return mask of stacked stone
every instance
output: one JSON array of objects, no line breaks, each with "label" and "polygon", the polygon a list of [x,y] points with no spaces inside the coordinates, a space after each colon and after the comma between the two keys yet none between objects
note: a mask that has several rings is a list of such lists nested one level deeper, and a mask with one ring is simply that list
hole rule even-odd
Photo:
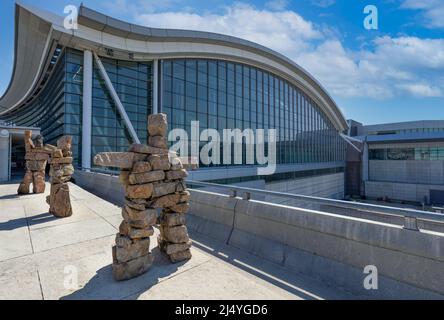
[{"label": "stacked stone", "polygon": [[148,206],[147,199],[151,197],[153,191],[153,187],[152,183],[130,183],[130,175],[135,174],[152,176],[155,181],[155,177],[151,173],[152,169],[151,165],[147,160],[148,155],[144,153],[128,152],[115,152],[113,153],[101,153],[95,156],[94,160],[94,164],[98,166],[119,168],[121,169],[120,180],[125,189],[125,204],[122,210],[122,214],[123,220],[119,228],[119,232],[116,236],[116,243],[112,250],[113,256],[113,272],[114,278],[118,281],[127,280],[138,276],[144,273],[151,267],[153,260],[150,251],[150,238],[154,233],[153,227],[156,223],[157,217],[157,212]]},{"label": "stacked stone", "polygon": [[120,180],[125,190],[125,205],[122,211],[123,221],[120,226],[116,239],[116,244],[113,248],[113,274],[115,279],[119,281],[134,278],[146,272],[152,264],[153,260],[150,251],[150,238],[154,233],[153,226],[157,224],[157,209],[164,209],[160,218],[161,224],[161,234],[159,241],[160,248],[167,253],[173,262],[181,261],[191,258],[190,250],[191,245],[183,216],[187,212],[190,195],[182,179],[188,175],[177,155],[169,155],[167,143],[167,124],[166,115],[149,116],[149,145],[134,144],[130,147],[129,152],[103,153],[96,155],[94,159],[95,165],[106,167],[121,168]]},{"label": "stacked stone", "polygon": [[[170,260],[174,263],[190,259],[192,254],[190,250],[192,243],[189,238],[187,228],[185,224],[185,215],[189,210],[190,193],[186,190],[186,186],[183,179],[188,176],[187,172],[184,168],[180,159],[174,154],[170,153],[162,156],[156,156],[152,161],[164,165],[160,168],[165,172],[165,179],[160,183],[155,183],[154,188],[152,204],[153,207],[163,209],[159,220],[160,224],[160,235],[158,239],[159,248],[169,256]],[[167,133],[168,127],[167,118],[165,114],[150,115],[148,121],[149,143],[150,147],[162,149],[168,152],[168,146]]]},{"label": "stacked stone", "polygon": [[25,131],[25,148],[26,152],[25,156],[26,166],[26,171],[23,182],[20,185],[18,189],[18,194],[30,194],[30,185],[33,184],[33,193],[38,194],[45,192],[45,171],[47,163],[51,153],[51,146],[43,146],[43,139],[40,135],[33,141],[31,131]]},{"label": "stacked stone", "polygon": [[51,187],[50,194],[47,198],[47,202],[50,206],[49,212],[57,217],[63,218],[72,216],[73,213],[71,204],[68,184],[74,172],[74,168],[72,164],[73,159],[72,156],[72,136],[65,136],[57,141],[57,148],[54,148],[51,155],[50,164],[50,179]]},{"label": "stacked stone", "polygon": [[[136,277],[146,272],[151,266],[153,262],[153,258],[150,252],[150,238],[154,233],[153,227],[156,223],[157,217],[157,213],[155,209],[149,207],[147,200],[152,195],[153,189],[152,182],[162,179],[161,172],[152,171],[152,167],[149,161],[147,161],[147,155],[141,154],[133,154],[133,164],[130,170],[122,170],[120,177],[121,182],[125,188],[125,205],[122,211],[123,221],[120,226],[119,233],[116,237],[116,245],[113,249],[113,272],[116,280],[124,280]],[[135,179],[134,175],[146,177],[144,179]]]}]

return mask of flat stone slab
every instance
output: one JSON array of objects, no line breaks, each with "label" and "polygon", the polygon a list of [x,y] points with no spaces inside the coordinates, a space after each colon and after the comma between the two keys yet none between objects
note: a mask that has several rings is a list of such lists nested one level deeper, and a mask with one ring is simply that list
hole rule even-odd
[{"label": "flat stone slab", "polygon": [[94,158],[94,163],[96,166],[107,167],[111,167],[123,169],[131,169],[134,163],[134,162],[138,162],[144,160],[145,156],[133,153],[134,152],[105,152],[97,154]]}]

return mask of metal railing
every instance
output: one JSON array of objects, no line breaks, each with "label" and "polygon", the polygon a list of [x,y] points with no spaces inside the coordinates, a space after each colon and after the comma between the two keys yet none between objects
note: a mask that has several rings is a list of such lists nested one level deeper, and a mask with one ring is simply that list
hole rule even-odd
[{"label": "metal railing", "polygon": [[106,168],[87,168],[79,166],[78,167],[77,165],[76,170],[84,171],[95,174],[102,174],[112,176],[119,176],[120,172],[119,170],[113,170]]},{"label": "metal railing", "polygon": [[444,215],[440,214],[411,209],[389,207],[385,206],[347,201],[300,195],[243,187],[228,185],[224,185],[212,183],[187,180],[186,183],[192,186],[209,187],[221,189],[228,191],[231,197],[237,197],[238,193],[242,193],[242,198],[245,200],[250,200],[252,194],[253,194],[277,197],[317,204],[330,205],[347,209],[351,209],[373,213],[400,216],[404,218],[404,228],[410,230],[419,231],[417,219],[444,222]]},{"label": "metal railing", "polygon": [[[369,213],[373,213],[403,217],[404,221],[403,228],[410,230],[419,231],[417,219],[424,220],[435,221],[444,223],[444,214],[435,213],[411,209],[384,206],[371,204],[331,199],[309,196],[294,194],[272,191],[243,187],[190,180],[186,180],[187,185],[202,187],[209,187],[228,191],[230,197],[236,197],[241,193],[244,200],[252,200],[252,194],[277,197],[295,200],[308,203],[334,206],[342,208],[361,211]],[[83,170],[87,170],[94,174],[103,174],[111,176],[119,176],[118,172],[104,168],[100,169],[94,168],[77,168]],[[340,215],[339,213],[334,213]]]}]

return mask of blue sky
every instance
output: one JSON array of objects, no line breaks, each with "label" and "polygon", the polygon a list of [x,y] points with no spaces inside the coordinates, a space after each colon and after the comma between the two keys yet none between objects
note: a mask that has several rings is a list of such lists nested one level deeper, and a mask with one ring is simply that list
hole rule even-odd
[{"label": "blue sky", "polygon": [[[346,116],[367,124],[415,120],[444,119],[444,1],[440,0],[270,0],[263,1],[193,0],[82,0],[86,6],[127,21],[149,26],[204,30],[234,35],[263,44],[291,58],[315,76],[333,97]],[[0,95],[7,88],[12,72],[14,40],[14,0],[1,0],[0,5]],[[40,0],[34,5],[62,15],[64,6],[70,4],[79,5],[81,0]],[[366,16],[363,12],[366,5],[375,5],[378,10],[378,30],[366,30],[363,23]]]}]

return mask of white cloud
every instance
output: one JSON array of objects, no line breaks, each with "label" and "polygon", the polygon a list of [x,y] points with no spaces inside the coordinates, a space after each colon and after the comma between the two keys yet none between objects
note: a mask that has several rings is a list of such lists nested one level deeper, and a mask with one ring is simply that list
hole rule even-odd
[{"label": "white cloud", "polygon": [[288,0],[270,0],[265,3],[265,7],[271,10],[277,11],[281,11],[285,10],[288,4]]},{"label": "white cloud", "polygon": [[332,93],[344,97],[370,97],[378,99],[386,99],[398,96],[408,95],[418,97],[436,97],[443,96],[444,83],[442,77],[444,70],[444,40],[426,39],[421,39],[414,37],[401,37],[397,38],[384,37],[374,40],[374,50],[365,50],[357,52],[347,51],[338,40],[327,40],[312,51],[307,51],[294,59],[317,77]]},{"label": "white cloud", "polygon": [[353,52],[348,52],[338,40],[327,40],[312,51],[302,53],[297,59],[297,62],[306,68],[310,72],[333,94],[343,97],[369,97],[377,99],[386,99],[391,98],[395,95],[391,86],[387,86],[386,82],[379,66],[367,60],[360,59],[360,57],[353,57],[357,54]]},{"label": "white cloud", "polygon": [[334,4],[335,4],[336,0],[311,0],[311,3],[314,5],[325,8],[330,6]]},{"label": "white cloud", "polygon": [[422,18],[426,26],[430,28],[444,28],[444,1],[440,0],[404,0],[401,7],[405,9],[420,10],[422,11]]},{"label": "white cloud", "polygon": [[418,83],[416,84],[402,84],[398,86],[401,89],[406,91],[414,96],[421,97],[440,97],[442,96],[442,92],[441,88],[436,87],[432,87],[427,84],[422,84]]},{"label": "white cloud", "polygon": [[416,37],[381,37],[374,40],[372,45],[360,50],[347,50],[334,32],[326,32],[325,26],[317,26],[293,11],[260,9],[243,3],[237,3],[227,7],[220,13],[204,12],[200,13],[173,11],[134,13],[135,22],[148,26],[208,31],[231,35],[249,40],[271,48],[291,58],[311,73],[336,97],[369,97],[377,99],[387,99],[400,96],[427,97],[444,96],[444,39],[423,39]]},{"label": "white cloud", "polygon": [[247,4],[237,3],[230,7],[227,7],[225,12],[221,14],[206,13],[200,14],[184,12],[169,12],[141,14],[136,16],[136,21],[141,24],[153,27],[188,29],[215,32],[235,36],[265,45],[287,55],[292,56],[307,48],[309,41],[322,38],[322,33],[316,29],[312,23],[305,20],[295,12],[289,11],[281,11],[277,12],[265,10],[259,10]]},{"label": "white cloud", "polygon": [[415,37],[400,37],[398,38],[382,37],[375,40],[376,48],[376,54],[388,62],[387,60],[391,60],[391,64],[400,68],[414,68],[419,70],[424,69],[430,69],[443,70],[444,66],[444,39],[423,39]]}]

